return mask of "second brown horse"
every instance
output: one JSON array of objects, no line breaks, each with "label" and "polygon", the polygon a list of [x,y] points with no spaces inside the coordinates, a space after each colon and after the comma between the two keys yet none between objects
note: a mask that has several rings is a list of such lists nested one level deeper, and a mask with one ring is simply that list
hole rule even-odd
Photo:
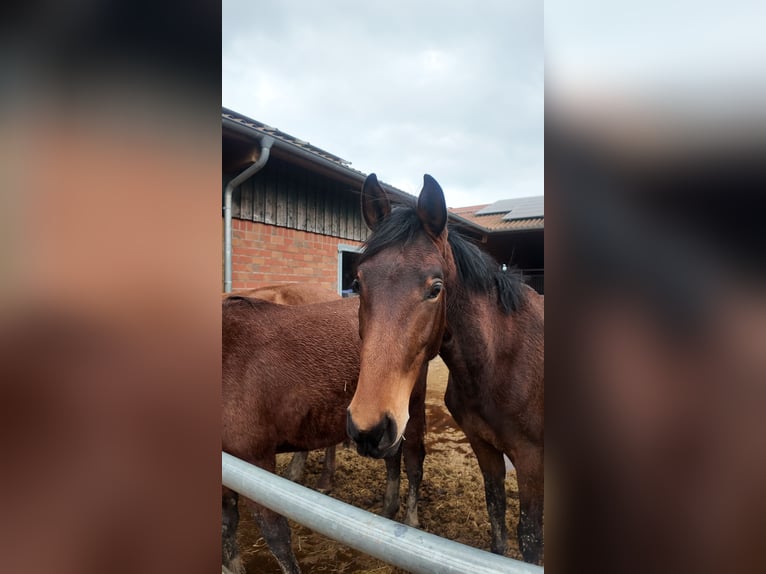
[{"label": "second brown horse", "polygon": [[[283,306],[252,298],[233,296],[222,301],[222,450],[269,471],[275,471],[277,453],[318,449],[336,444],[346,438],[346,409],[356,389],[360,365],[360,347],[357,298],[302,306]],[[420,372],[409,406],[409,423],[405,432],[406,440],[401,450],[394,449],[386,460],[387,486],[382,513],[390,518],[398,511],[401,455],[403,451],[409,484],[406,523],[417,526],[417,498],[424,458],[425,394],[426,366]],[[300,571],[291,546],[289,525],[284,517],[253,502],[251,508],[265,540],[285,573],[295,574]],[[232,571],[241,568],[236,542],[236,530],[238,521],[237,494],[224,488],[222,504],[223,564]]]},{"label": "second brown horse", "polygon": [[[224,298],[234,296],[252,297],[283,305],[304,305],[341,299],[340,295],[331,289],[314,284],[304,283],[284,283],[243,290],[235,293],[224,293]],[[320,492],[327,493],[331,491],[336,465],[336,445],[326,447],[322,472],[314,487]],[[285,477],[296,482],[301,480],[308,456],[308,451],[295,452],[285,472]]]}]

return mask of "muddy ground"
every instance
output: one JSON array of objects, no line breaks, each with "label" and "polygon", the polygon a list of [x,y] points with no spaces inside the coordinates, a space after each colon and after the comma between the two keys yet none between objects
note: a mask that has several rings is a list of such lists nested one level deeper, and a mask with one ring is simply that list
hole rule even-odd
[{"label": "muddy ground", "polygon": [[[426,412],[427,419],[426,452],[419,510],[420,528],[434,534],[489,551],[490,530],[480,470],[467,440],[445,407],[443,399],[448,371],[438,356],[431,364],[429,370]],[[304,574],[351,573],[399,574],[405,572],[318,534],[291,521],[294,551]],[[380,514],[385,486],[385,462],[358,456],[353,448],[345,449],[339,445],[334,486],[330,496],[372,512]],[[238,540],[248,574],[282,574],[272,556],[244,504],[240,502],[240,524]],[[512,469],[507,475],[506,486],[508,509],[506,517],[509,531],[508,556],[521,560],[514,534],[518,513],[518,493],[515,473]],[[321,473],[323,450],[310,453],[301,484],[313,488]],[[402,464],[401,507],[397,519],[402,521],[406,502],[407,480]],[[291,455],[278,455],[278,473],[283,474]]]}]

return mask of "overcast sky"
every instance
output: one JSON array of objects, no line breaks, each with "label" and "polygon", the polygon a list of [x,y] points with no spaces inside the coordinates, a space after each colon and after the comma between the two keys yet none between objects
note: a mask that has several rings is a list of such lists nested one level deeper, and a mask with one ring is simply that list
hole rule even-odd
[{"label": "overcast sky", "polygon": [[621,2],[609,2],[602,0],[545,0],[545,21],[548,80],[567,85],[612,83],[640,90],[663,88],[685,90],[684,96],[693,96],[704,81],[706,89],[718,89],[717,83],[735,83],[740,87],[757,73],[762,76],[764,40],[763,26],[766,15],[766,4],[761,0],[730,0],[726,3],[695,0],[648,0]]},{"label": "overcast sky", "polygon": [[413,194],[419,193],[424,172],[433,175],[444,189],[448,205],[454,207],[493,202],[499,199],[543,194],[544,120],[543,4],[541,0],[423,1],[360,2],[356,0],[318,2],[289,0],[223,0],[222,103],[226,107],[277,128],[350,161],[353,167]]}]

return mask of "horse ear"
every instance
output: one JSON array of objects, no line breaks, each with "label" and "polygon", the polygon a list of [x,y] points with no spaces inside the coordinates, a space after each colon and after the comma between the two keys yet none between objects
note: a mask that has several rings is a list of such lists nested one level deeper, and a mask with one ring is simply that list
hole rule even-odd
[{"label": "horse ear", "polygon": [[426,230],[434,239],[440,236],[445,228],[447,221],[447,210],[443,192],[440,186],[432,176],[424,174],[424,184],[418,199],[417,210],[418,215]]},{"label": "horse ear", "polygon": [[368,227],[373,231],[379,226],[380,222],[388,216],[391,210],[390,202],[387,195],[378,181],[376,175],[372,172],[366,179],[363,185],[361,193],[361,205],[363,217]]}]

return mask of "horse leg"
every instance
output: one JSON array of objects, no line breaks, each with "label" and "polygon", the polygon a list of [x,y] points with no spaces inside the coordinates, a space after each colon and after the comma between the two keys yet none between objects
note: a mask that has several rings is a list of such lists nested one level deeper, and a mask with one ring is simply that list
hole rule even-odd
[{"label": "horse leg", "polygon": [[502,452],[498,450],[482,439],[469,437],[473,449],[477,457],[484,481],[486,501],[491,529],[491,551],[496,554],[505,555],[508,537],[505,516],[506,512],[505,477],[505,465]]},{"label": "horse leg", "polygon": [[420,486],[423,474],[423,467],[425,455],[425,448],[423,442],[423,434],[412,433],[414,436],[406,441],[403,448],[404,459],[408,482],[407,508],[404,523],[413,527],[419,527],[418,509],[419,493]]},{"label": "horse leg", "polygon": [[323,493],[327,493],[331,491],[333,484],[332,485],[336,464],[336,446],[334,445],[325,449],[325,453],[322,473],[316,485],[317,490]]},{"label": "horse leg", "polygon": [[385,458],[386,468],[387,473],[386,488],[383,504],[383,516],[393,519],[399,510],[400,500],[401,459],[402,453],[401,444],[395,454]]},{"label": "horse leg", "polygon": [[244,570],[237,545],[236,534],[239,519],[238,506],[238,495],[236,492],[224,487],[222,490],[222,565],[234,574],[244,574]]},{"label": "horse leg", "polygon": [[256,503],[249,501],[249,507],[271,552],[277,560],[284,574],[300,574],[300,569],[292,549],[290,528],[286,518]]},{"label": "horse leg", "polygon": [[[253,501],[247,500],[250,509],[270,550],[278,562],[284,574],[300,574],[300,570],[291,545],[291,531],[287,519],[283,516],[272,511]],[[276,466],[276,457],[272,454],[270,458],[251,461],[256,465],[273,473]]]},{"label": "horse leg", "polygon": [[544,479],[544,461],[543,448],[528,443],[522,447],[517,449],[516,458],[513,462],[516,468],[519,491],[520,514],[517,530],[517,535],[521,554],[526,562],[538,564],[542,558],[543,540]]},{"label": "horse leg", "polygon": [[408,491],[406,515],[404,523],[413,527],[419,527],[418,508],[419,492],[423,474],[423,466],[425,455],[424,437],[425,431],[425,398],[427,371],[427,364],[425,364],[411,396],[409,409],[410,417],[405,431],[403,447],[404,462],[408,480]]},{"label": "horse leg", "polygon": [[285,477],[293,482],[297,482],[301,480],[308,455],[308,451],[301,451],[299,452],[295,452],[286,470]]}]

